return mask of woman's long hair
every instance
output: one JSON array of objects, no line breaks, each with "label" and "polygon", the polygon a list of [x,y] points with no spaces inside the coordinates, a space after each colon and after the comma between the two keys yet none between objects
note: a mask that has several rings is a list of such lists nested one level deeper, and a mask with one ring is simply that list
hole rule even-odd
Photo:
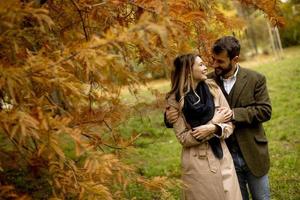
[{"label": "woman's long hair", "polygon": [[194,91],[196,95],[200,98],[196,93],[194,90],[193,86],[194,84],[192,67],[193,67],[195,60],[195,58],[200,55],[192,54],[185,54],[179,56],[175,58],[174,63],[173,61],[174,69],[171,73],[171,89],[167,96],[167,97],[171,95],[172,94],[177,94],[179,98],[180,108],[182,108],[184,104],[184,98],[186,94],[192,90]]},{"label": "woman's long hair", "polygon": [[[200,101],[200,97],[198,95],[195,91],[193,86],[194,84],[193,76],[193,72],[192,68],[195,62],[196,57],[201,55],[193,54],[185,54],[179,56],[175,58],[174,63],[173,61],[174,69],[171,73],[171,89],[169,93],[167,94],[167,98],[171,95],[173,94],[178,95],[179,99],[180,110],[183,108],[185,95],[192,90],[199,99],[198,103]],[[208,86],[212,92],[212,95],[215,96],[217,87],[216,84],[210,84],[209,82]]]}]

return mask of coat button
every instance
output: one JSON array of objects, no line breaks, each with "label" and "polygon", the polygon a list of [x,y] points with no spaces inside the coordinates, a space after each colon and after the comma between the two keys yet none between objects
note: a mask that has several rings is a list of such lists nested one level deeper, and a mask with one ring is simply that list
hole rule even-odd
[{"label": "coat button", "polygon": [[217,169],[215,168],[211,168],[211,171],[214,173],[218,172],[217,171]]}]

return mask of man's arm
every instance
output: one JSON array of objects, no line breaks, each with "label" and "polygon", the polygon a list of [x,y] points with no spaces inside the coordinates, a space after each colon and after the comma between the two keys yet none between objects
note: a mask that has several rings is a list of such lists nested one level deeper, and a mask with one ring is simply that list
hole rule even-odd
[{"label": "man's arm", "polygon": [[246,123],[250,124],[254,122],[263,122],[268,121],[271,117],[272,109],[271,104],[268,93],[266,83],[266,79],[263,75],[261,77],[256,84],[254,91],[254,98],[255,102],[245,107],[243,107],[233,108],[233,120],[237,123]]},{"label": "man's arm", "polygon": [[169,128],[173,128],[173,124],[176,122],[179,117],[179,107],[178,103],[175,98],[175,95],[170,95],[167,99],[166,104],[166,108],[164,114],[164,122],[166,127]]},{"label": "man's arm", "polygon": [[[220,107],[215,114],[211,122],[219,127],[219,131],[214,134],[216,137],[225,139],[229,137],[233,132],[234,127],[231,121],[230,121],[232,117],[232,112],[226,99],[220,88],[218,90],[218,98]],[[218,116],[219,113],[219,118]]]},{"label": "man's arm", "polygon": [[169,128],[173,128],[173,124],[168,121],[167,118],[167,114],[166,114],[168,110],[166,109],[164,113],[164,122],[166,127]]},{"label": "man's arm", "polygon": [[176,122],[179,117],[179,110],[174,106],[169,106],[169,104],[166,108],[164,115],[164,121],[167,128],[173,128],[173,124]]}]

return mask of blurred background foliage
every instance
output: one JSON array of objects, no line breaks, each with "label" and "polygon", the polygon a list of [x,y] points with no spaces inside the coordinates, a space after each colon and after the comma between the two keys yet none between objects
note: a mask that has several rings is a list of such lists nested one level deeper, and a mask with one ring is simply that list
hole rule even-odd
[{"label": "blurred background foliage", "polygon": [[[242,0],[236,1],[220,0],[45,0],[13,0],[0,2],[0,115],[0,199],[170,199],[179,199],[180,188],[179,147],[170,131],[164,128],[162,117],[164,106],[164,94],[169,88],[168,82],[152,82],[156,79],[168,79],[174,57],[179,54],[189,52],[200,53],[209,66],[210,60],[210,45],[220,36],[232,34],[238,37],[242,43],[242,59],[251,61],[257,54],[272,55],[280,51],[277,28],[279,27],[283,46],[296,45],[299,40],[299,24],[298,1],[288,1],[284,3],[277,0]],[[280,138],[289,139],[289,135],[285,134]],[[291,72],[296,74],[297,70],[292,68]],[[287,179],[292,178],[288,173]],[[290,163],[294,163],[293,156]]]},{"label": "blurred background foliage", "polygon": [[284,3],[282,3],[280,7],[281,7],[282,13],[285,18],[286,22],[284,28],[280,29],[280,33],[282,41],[282,45],[285,47],[293,46],[298,45],[300,44],[300,0],[289,0]]}]

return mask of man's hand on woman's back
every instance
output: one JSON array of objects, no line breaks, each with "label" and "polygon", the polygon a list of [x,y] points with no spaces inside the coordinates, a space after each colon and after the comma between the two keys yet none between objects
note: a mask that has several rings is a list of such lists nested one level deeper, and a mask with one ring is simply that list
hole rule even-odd
[{"label": "man's hand on woman's back", "polygon": [[177,120],[179,116],[179,111],[175,108],[171,106],[170,106],[166,108],[166,119],[170,124],[174,124]]}]

